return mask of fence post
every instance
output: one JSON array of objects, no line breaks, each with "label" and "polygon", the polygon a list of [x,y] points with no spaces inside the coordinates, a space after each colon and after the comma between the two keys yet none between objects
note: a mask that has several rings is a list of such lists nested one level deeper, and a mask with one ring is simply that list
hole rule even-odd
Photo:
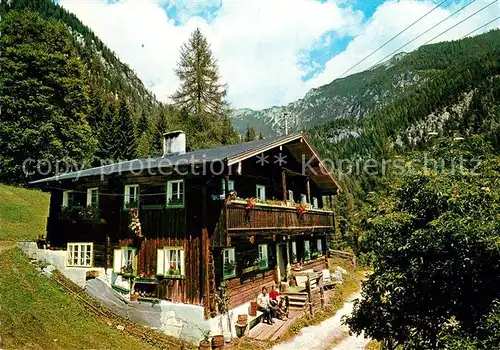
[{"label": "fence post", "polygon": [[310,276],[307,277],[306,285],[307,293],[308,293],[309,309],[311,315],[314,315],[313,304],[312,290],[310,280]]}]

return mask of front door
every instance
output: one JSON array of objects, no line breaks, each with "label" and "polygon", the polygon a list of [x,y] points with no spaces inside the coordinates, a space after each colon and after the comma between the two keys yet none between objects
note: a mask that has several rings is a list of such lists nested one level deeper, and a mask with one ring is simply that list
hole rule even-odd
[{"label": "front door", "polygon": [[286,276],[287,256],[286,243],[282,243],[278,244],[278,252],[277,256],[278,266],[280,274],[281,280],[286,280],[287,276]]}]

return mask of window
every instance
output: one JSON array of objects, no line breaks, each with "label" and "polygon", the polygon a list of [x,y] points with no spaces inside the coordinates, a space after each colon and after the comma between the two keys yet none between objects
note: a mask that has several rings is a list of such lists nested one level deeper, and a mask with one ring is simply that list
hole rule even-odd
[{"label": "window", "polygon": [[310,260],[311,256],[310,246],[310,242],[307,240],[305,240],[304,243],[304,260]]},{"label": "window", "polygon": [[[235,184],[234,180],[228,180],[228,189],[229,193],[235,190]],[[225,199],[226,195],[225,190],[225,179],[222,179],[222,189],[221,193],[222,193],[221,197],[223,197],[220,199]]]},{"label": "window", "polygon": [[62,206],[65,207],[71,208],[72,207],[75,205],[75,195],[74,191],[69,190],[63,192],[63,201]]},{"label": "window", "polygon": [[290,201],[294,201],[294,194],[293,190],[288,190],[288,200]]},{"label": "window", "polygon": [[139,204],[139,185],[126,185],[125,187],[124,200],[124,207],[125,209],[132,208],[138,208]]},{"label": "window", "polygon": [[266,189],[264,185],[256,185],[256,198],[263,200],[265,200],[266,196]]},{"label": "window", "polygon": [[176,180],[172,181],[168,181],[167,186],[167,204],[166,202],[167,207],[183,207],[184,205],[184,184],[183,180]]},{"label": "window", "polygon": [[67,267],[92,267],[93,259],[93,243],[67,243]]},{"label": "window", "polygon": [[318,209],[319,207],[318,203],[318,199],[317,197],[313,197],[312,200],[313,204],[313,208]]},{"label": "window", "polygon": [[185,262],[184,251],[182,247],[165,247],[165,248],[157,250],[157,275],[160,275],[166,278],[183,278],[185,273]]},{"label": "window", "polygon": [[259,244],[258,247],[258,251],[259,257],[258,259],[259,263],[259,268],[264,269],[268,267],[268,253],[267,244]]},{"label": "window", "polygon": [[321,239],[317,239],[317,250],[320,255],[322,255],[323,250],[322,247],[322,241]]},{"label": "window", "polygon": [[91,188],[87,189],[87,206],[97,206],[98,204],[98,188]]},{"label": "window", "polygon": [[292,262],[296,263],[297,261],[297,246],[295,241],[292,241]]},{"label": "window", "polygon": [[224,278],[228,278],[237,276],[236,275],[236,265],[235,252],[235,248],[227,248],[223,250],[223,266]]},{"label": "window", "polygon": [[113,272],[116,274],[133,275],[136,270],[136,259],[135,248],[123,247],[124,248],[116,249],[114,251],[113,268]]},{"label": "window", "polygon": [[307,203],[307,196],[305,194],[301,194],[301,203]]}]

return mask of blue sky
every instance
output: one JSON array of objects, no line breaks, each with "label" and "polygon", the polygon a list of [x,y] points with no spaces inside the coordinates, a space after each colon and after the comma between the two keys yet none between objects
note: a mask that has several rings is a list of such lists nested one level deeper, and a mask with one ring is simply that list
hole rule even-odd
[{"label": "blue sky", "polygon": [[[200,28],[211,44],[212,50],[218,61],[222,80],[228,84],[228,99],[235,108],[247,107],[257,109],[286,104],[300,98],[311,89],[330,82],[357,62],[365,57],[401,30],[436,6],[437,0],[231,0],[176,1],[150,0],[60,0],[61,5],[75,14],[87,25],[125,62],[130,65],[160,100],[169,101],[169,97],[177,88],[179,83],[174,73],[180,47],[196,27]],[[351,73],[370,68],[374,63],[452,13],[464,4],[466,0],[448,0],[445,4],[354,69]],[[500,13],[500,7],[497,3],[438,38],[434,42],[456,39],[485,23]],[[479,0],[403,49],[409,52],[493,0]],[[498,20],[481,31],[500,27]]]}]

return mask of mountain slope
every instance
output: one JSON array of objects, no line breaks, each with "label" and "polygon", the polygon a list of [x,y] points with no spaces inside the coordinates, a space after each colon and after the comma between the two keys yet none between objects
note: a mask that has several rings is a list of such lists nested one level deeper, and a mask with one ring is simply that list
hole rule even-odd
[{"label": "mountain slope", "polygon": [[155,97],[143,84],[132,69],[127,65],[121,62],[114,52],[107,47],[96,35],[75,16],[50,0],[12,0],[3,5],[8,10],[29,10],[37,13],[43,18],[47,20],[51,19],[60,21],[66,25],[74,37],[77,50],[89,73],[88,77],[92,90],[91,95],[99,94],[125,98],[129,101],[137,113],[143,110],[149,110],[158,103]]},{"label": "mountain slope", "polygon": [[254,126],[258,132],[262,132],[266,137],[284,133],[284,113],[288,114],[288,125],[290,131],[302,130],[340,119],[359,120],[379,110],[401,95],[410,91],[417,91],[423,82],[434,79],[438,73],[444,71],[449,65],[463,63],[480,53],[496,50],[498,40],[498,30],[490,34],[482,35],[475,38],[424,46],[413,52],[407,54],[403,53],[393,56],[390,60],[379,65],[370,70],[348,76],[311,90],[303,98],[284,106],[274,107],[257,111],[249,109],[239,109],[234,112],[232,118],[234,125],[238,132],[243,133],[247,125]]}]

